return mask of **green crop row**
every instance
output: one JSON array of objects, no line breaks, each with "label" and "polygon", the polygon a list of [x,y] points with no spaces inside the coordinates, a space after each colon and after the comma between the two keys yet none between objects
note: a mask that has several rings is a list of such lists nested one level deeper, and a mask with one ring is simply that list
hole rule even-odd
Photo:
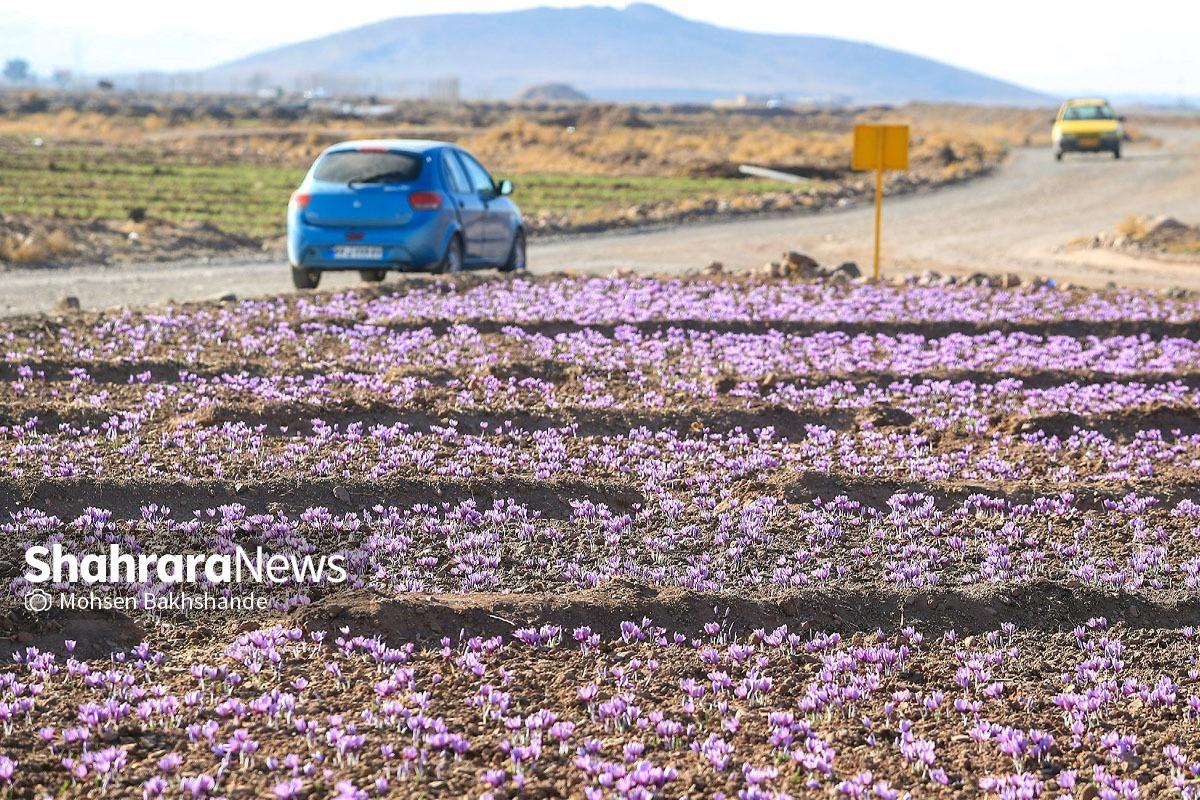
[{"label": "green crop row", "polygon": [[[255,164],[197,164],[187,157],[154,149],[75,144],[35,146],[26,140],[0,139],[0,212],[82,219],[124,219],[137,214],[178,222],[207,222],[231,233],[262,237],[282,235],[287,198],[303,177],[303,169]],[[513,198],[528,215],[540,212],[593,213],[635,205],[700,197],[734,197],[781,189],[782,184],[726,178],[580,176],[548,173],[529,173],[510,176],[517,188]]]}]

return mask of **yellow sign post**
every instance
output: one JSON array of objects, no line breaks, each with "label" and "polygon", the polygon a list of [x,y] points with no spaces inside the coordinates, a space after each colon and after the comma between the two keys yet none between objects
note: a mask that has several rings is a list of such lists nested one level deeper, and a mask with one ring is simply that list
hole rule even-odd
[{"label": "yellow sign post", "polygon": [[861,124],[855,126],[852,165],[853,170],[867,170],[874,169],[876,173],[875,194],[875,230],[873,268],[874,277],[878,279],[880,275],[881,230],[883,187],[883,174],[885,170],[906,170],[908,165],[909,130],[907,125],[887,125]]}]

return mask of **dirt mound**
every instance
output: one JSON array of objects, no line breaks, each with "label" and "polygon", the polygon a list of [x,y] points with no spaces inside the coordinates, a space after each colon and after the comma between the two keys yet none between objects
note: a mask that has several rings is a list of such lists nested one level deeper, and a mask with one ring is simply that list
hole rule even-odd
[{"label": "dirt mound", "polygon": [[915,420],[914,416],[903,409],[888,405],[878,404],[865,409],[857,416],[860,423],[868,422],[875,428],[887,427],[906,427],[912,425]]},{"label": "dirt mound", "polygon": [[1191,260],[1200,258],[1200,226],[1188,224],[1166,215],[1152,217],[1143,215],[1129,215],[1111,231],[1101,231],[1090,237],[1077,238],[1068,243],[1067,247],[1073,249],[1105,249],[1121,251],[1137,256],[1142,255],[1175,257]]},{"label": "dirt mound", "polygon": [[[110,653],[127,649],[142,641],[144,633],[140,625],[122,613],[82,611],[54,612],[36,615],[15,609],[0,613],[0,657],[10,664],[14,653],[22,653],[30,647],[63,655],[69,652],[78,659],[107,658]],[[65,644],[68,639],[75,642],[74,650],[68,651]]]},{"label": "dirt mound", "polygon": [[262,251],[263,240],[224,232],[206,222],[177,223],[146,217],[144,209],[130,208],[127,220],[82,220],[0,214],[0,266],[39,267],[196,259],[210,256]]},{"label": "dirt mound", "polygon": [[1200,416],[1192,407],[1155,404],[1146,407],[1132,408],[1100,415],[1086,417],[1071,413],[1062,413],[1014,419],[1006,430],[1013,434],[1028,434],[1040,431],[1050,436],[1066,439],[1078,430],[1097,430],[1112,439],[1130,439],[1139,431],[1154,430],[1160,431],[1166,439],[1173,440],[1176,435],[1187,436],[1200,433]]},{"label": "dirt mound", "polygon": [[836,267],[823,268],[813,257],[794,251],[789,251],[782,254],[780,260],[768,262],[761,269],[761,274],[774,278],[794,278],[824,281],[847,282],[861,277],[862,273],[855,262],[844,262]]},{"label": "dirt mound", "polygon": [[560,117],[555,121],[565,126],[596,128],[602,130],[613,128],[646,129],[654,127],[643,118],[635,108],[626,105],[610,104],[589,104]]}]

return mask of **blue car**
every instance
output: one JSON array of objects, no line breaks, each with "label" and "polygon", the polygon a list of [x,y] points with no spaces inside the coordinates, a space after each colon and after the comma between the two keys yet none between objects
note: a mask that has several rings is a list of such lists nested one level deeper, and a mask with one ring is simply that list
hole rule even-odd
[{"label": "blue car", "polygon": [[323,270],[358,270],[365,281],[382,281],[388,270],[450,272],[489,267],[506,271],[523,270],[526,265],[526,240],[520,211],[507,196],[513,191],[510,180],[496,182],[474,156],[450,143],[415,140],[368,140],[344,142],[330,147],[319,156],[290,200],[287,217],[287,249],[296,288],[317,288]]}]

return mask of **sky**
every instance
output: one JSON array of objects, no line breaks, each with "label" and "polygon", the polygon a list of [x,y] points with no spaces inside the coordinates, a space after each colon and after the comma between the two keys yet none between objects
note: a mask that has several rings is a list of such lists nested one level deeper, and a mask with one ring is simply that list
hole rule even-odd
[{"label": "sky", "polygon": [[[1054,94],[1096,92],[1116,96],[1200,97],[1200,52],[1194,33],[1200,26],[1200,5],[1194,0],[1142,0],[1136,4],[1106,0],[1051,0],[974,3],[961,0],[859,0],[850,3],[843,0],[657,0],[657,4],[680,15],[728,27],[761,32],[827,35],[897,48]],[[60,67],[93,74],[120,71],[197,69],[261,50],[392,17],[436,13],[509,10],[536,5],[586,5],[568,0],[546,3],[499,0],[358,0],[343,4],[249,0],[206,0],[200,4],[170,0],[59,0],[40,3],[0,0],[0,60],[23,56],[43,76]]]}]

